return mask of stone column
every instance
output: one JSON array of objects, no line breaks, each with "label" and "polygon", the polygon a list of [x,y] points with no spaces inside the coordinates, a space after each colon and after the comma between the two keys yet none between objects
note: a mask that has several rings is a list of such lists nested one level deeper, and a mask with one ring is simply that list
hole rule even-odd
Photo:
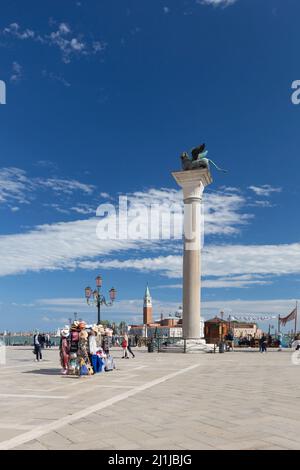
[{"label": "stone column", "polygon": [[184,232],[183,267],[183,335],[185,339],[200,338],[200,314],[201,307],[200,303],[201,295],[201,227],[202,223],[201,208],[202,195],[205,187],[212,182],[211,174],[208,169],[196,169],[187,171],[173,172],[172,174],[179,186],[183,187],[184,213]]}]

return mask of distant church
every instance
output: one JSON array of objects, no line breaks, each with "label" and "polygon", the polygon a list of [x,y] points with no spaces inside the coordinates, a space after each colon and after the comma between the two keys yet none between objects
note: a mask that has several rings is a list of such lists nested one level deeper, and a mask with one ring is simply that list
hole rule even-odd
[{"label": "distant church", "polygon": [[160,320],[153,320],[153,311],[152,300],[148,284],[147,284],[143,300],[143,325],[131,325],[129,328],[131,333],[140,335],[145,336],[149,335],[149,331],[156,331],[160,330],[165,335],[169,335],[181,337],[182,335],[182,317],[181,319],[182,310],[178,309],[178,315],[176,316],[170,314],[168,317],[164,318],[162,313],[160,316]]},{"label": "distant church", "polygon": [[[182,316],[183,314],[182,307],[179,307],[178,311],[174,315],[170,314],[165,318],[162,313],[159,320],[153,320],[153,310],[152,299],[149,287],[147,283],[143,300],[143,324],[137,325],[130,325],[129,328],[131,334],[137,334],[143,336],[149,336],[150,332],[161,331],[161,335],[162,334],[172,337],[182,337]],[[204,337],[204,321],[200,318],[200,337]]]},{"label": "distant church", "polygon": [[148,285],[148,283],[145,291],[143,307],[143,323],[144,325],[148,325],[153,323],[153,317],[152,300],[149,289]]}]

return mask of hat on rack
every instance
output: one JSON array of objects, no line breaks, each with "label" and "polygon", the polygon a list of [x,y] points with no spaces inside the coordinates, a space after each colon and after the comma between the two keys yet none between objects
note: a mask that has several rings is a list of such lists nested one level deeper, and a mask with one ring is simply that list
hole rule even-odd
[{"label": "hat on rack", "polygon": [[62,329],[61,332],[61,336],[67,338],[69,336],[70,332],[69,328],[66,328],[66,327]]},{"label": "hat on rack", "polygon": [[80,322],[76,320],[72,323],[71,328],[72,329],[74,330],[78,329],[79,323]]},{"label": "hat on rack", "polygon": [[82,339],[86,340],[88,339],[88,335],[87,330],[86,332],[83,328],[82,330],[79,334],[79,338]]}]

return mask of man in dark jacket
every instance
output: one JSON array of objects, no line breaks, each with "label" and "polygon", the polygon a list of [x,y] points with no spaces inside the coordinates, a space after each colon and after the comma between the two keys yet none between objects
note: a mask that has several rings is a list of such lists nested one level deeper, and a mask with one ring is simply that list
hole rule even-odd
[{"label": "man in dark jacket", "polygon": [[40,336],[38,332],[37,331],[34,335],[33,339],[34,351],[34,352],[36,356],[36,361],[38,361],[42,360],[41,346],[40,341]]},{"label": "man in dark jacket", "polygon": [[267,338],[264,333],[260,339],[260,352],[267,352]]}]

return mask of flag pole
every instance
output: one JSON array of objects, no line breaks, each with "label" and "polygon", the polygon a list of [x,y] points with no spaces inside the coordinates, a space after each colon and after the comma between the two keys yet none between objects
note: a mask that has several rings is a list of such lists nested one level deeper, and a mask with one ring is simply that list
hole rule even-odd
[{"label": "flag pole", "polygon": [[280,313],[278,316],[278,333],[280,333]]}]

